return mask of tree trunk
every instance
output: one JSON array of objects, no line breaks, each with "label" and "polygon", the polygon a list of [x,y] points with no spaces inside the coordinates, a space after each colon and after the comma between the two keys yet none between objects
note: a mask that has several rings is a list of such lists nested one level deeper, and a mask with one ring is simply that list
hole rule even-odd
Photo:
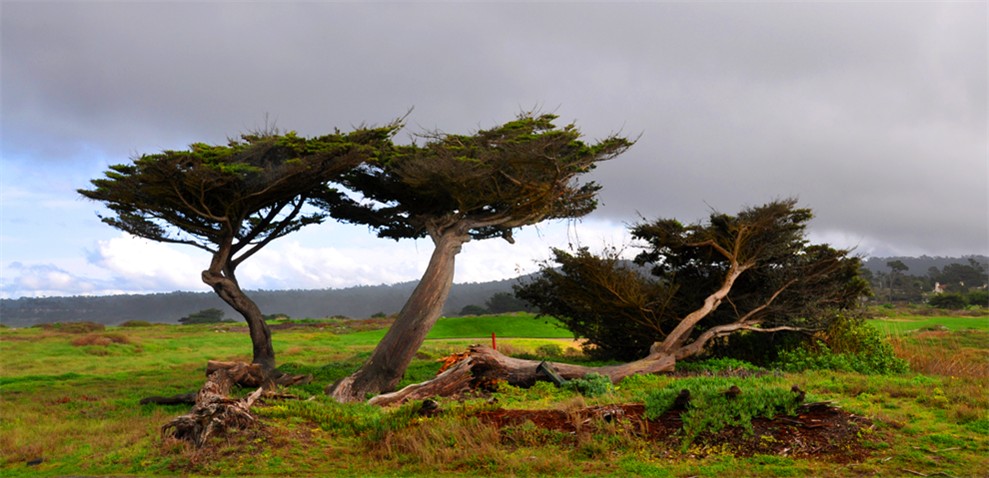
[{"label": "tree trunk", "polygon": [[465,233],[450,230],[433,235],[435,247],[423,276],[393,324],[374,350],[371,357],[353,374],[327,387],[326,393],[343,402],[363,401],[366,395],[391,391],[395,389],[425,338],[441,314],[453,282],[456,255],[460,252],[462,245],[470,238]]},{"label": "tree trunk", "polygon": [[[542,361],[512,358],[504,355],[488,347],[477,345],[469,348],[468,356],[433,379],[423,383],[411,385],[393,393],[379,395],[369,400],[370,404],[383,406],[436,396],[449,396],[471,389],[482,388],[496,381],[503,381],[516,386],[529,387],[539,380],[548,380],[550,377],[537,370]],[[563,379],[581,378],[590,373],[596,373],[609,377],[614,384],[631,375],[674,371],[676,359],[672,354],[653,353],[645,358],[632,362],[612,366],[590,367],[560,363],[550,364]]]},{"label": "tree trunk", "polygon": [[202,281],[212,287],[219,297],[241,314],[247,323],[253,348],[253,357],[252,362],[261,366],[268,373],[273,372],[276,365],[270,330],[265,321],[262,313],[258,306],[241,290],[231,268],[225,266],[222,271],[212,268],[202,272]]}]

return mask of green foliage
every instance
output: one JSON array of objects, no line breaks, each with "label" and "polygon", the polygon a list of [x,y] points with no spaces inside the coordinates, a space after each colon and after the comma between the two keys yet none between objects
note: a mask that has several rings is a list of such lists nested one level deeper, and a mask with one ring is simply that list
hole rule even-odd
[{"label": "green foliage", "polygon": [[[225,322],[224,317],[225,313],[221,310],[216,308],[208,308],[181,318],[177,322],[187,325],[220,323]],[[227,322],[233,322],[228,320]]]},{"label": "green foliage", "polygon": [[[698,354],[717,337],[747,331],[760,350],[776,350],[781,344],[769,330],[779,328],[809,330],[824,328],[835,317],[831,310],[854,308],[861,296],[868,293],[868,285],[859,275],[861,261],[827,245],[812,245],[804,238],[806,225],[812,216],[810,210],[796,207],[796,200],[783,200],[745,209],[735,215],[712,213],[707,222],[687,226],[674,219],[662,219],[633,226],[632,237],[644,243],[633,264],[623,258],[622,251],[611,248],[598,257],[583,247],[574,253],[557,249],[551,262],[545,264],[533,279],[514,288],[518,297],[535,306],[540,313],[556,317],[577,336],[587,339],[587,352],[601,357],[630,361],[645,356],[655,342],[671,340],[683,345],[699,339],[691,354]],[[695,312],[701,314],[700,323],[686,330],[690,337],[672,337],[681,321]],[[732,305],[705,310],[704,306],[709,297],[728,286],[726,302]]]},{"label": "green foliage", "polygon": [[973,290],[967,293],[965,298],[967,305],[971,307],[982,308],[989,307],[989,290],[981,289],[983,290]]},{"label": "green foliage", "polygon": [[479,315],[483,315],[488,313],[488,309],[477,305],[467,305],[460,311],[459,315],[464,316]]},{"label": "green foliage", "polygon": [[932,297],[928,300],[928,304],[933,307],[942,309],[953,310],[959,310],[965,308],[967,303],[964,296],[960,293],[942,293],[944,294],[939,294]]},{"label": "green foliage", "polygon": [[340,194],[328,194],[318,200],[319,205],[338,220],[367,225],[377,231],[380,237],[396,239],[421,237],[454,230],[453,224],[474,239],[501,237],[511,240],[513,230],[549,219],[580,217],[595,209],[598,185],[592,182],[580,183],[578,179],[595,168],[597,163],[618,156],[632,145],[632,141],[614,135],[593,144],[583,143],[579,130],[572,124],[561,128],[554,125],[555,115],[529,113],[502,125],[470,134],[427,133],[420,136],[424,144],[394,145],[381,151],[381,155],[363,167],[351,170],[342,179],[343,185],[371,201],[359,200]]},{"label": "green foliage", "polygon": [[908,370],[908,363],[895,355],[892,345],[888,342],[879,330],[868,325],[860,319],[844,316],[840,316],[825,333],[821,334],[819,339],[812,343],[805,343],[798,347],[780,352],[778,366],[786,371],[825,370],[852,371],[865,374],[884,374],[901,373]]},{"label": "green foliage", "polygon": [[740,427],[749,432],[752,431],[751,419],[758,417],[772,418],[777,415],[793,415],[799,405],[795,394],[787,387],[757,382],[741,383],[741,393],[731,398],[725,393],[733,386],[738,386],[739,379],[716,377],[695,377],[678,380],[661,389],[649,392],[645,397],[646,417],[655,419],[674,408],[675,403],[682,390],[688,390],[690,399],[684,411],[680,415],[683,425],[683,438],[682,445],[685,450],[700,434],[707,432],[717,432],[728,426]]},{"label": "green foliage", "polygon": [[530,311],[533,310],[529,304],[515,296],[515,294],[508,292],[501,292],[493,294],[486,302],[485,306],[488,313],[496,314],[513,312]]},{"label": "green foliage", "polygon": [[597,397],[609,394],[614,391],[614,387],[610,379],[606,376],[595,373],[589,373],[582,378],[567,380],[561,387],[562,389],[575,391],[586,397]]},{"label": "green foliage", "polygon": [[378,432],[387,426],[383,424],[387,417],[387,413],[381,408],[360,403],[350,404],[343,404],[325,396],[319,396],[314,400],[298,400],[281,402],[276,405],[257,409],[262,416],[273,418],[283,418],[292,417],[310,422],[325,431],[343,435],[361,435]]},{"label": "green foliage", "polygon": [[683,372],[709,372],[713,373],[743,371],[759,371],[764,369],[746,361],[729,357],[716,357],[697,361],[681,361],[676,364],[677,370]]},{"label": "green foliage", "polygon": [[564,356],[564,349],[560,345],[556,344],[546,344],[540,346],[536,348],[535,353],[536,356],[544,358],[556,358]]},{"label": "green foliage", "polygon": [[128,320],[118,325],[121,327],[148,327],[153,325],[150,322],[142,320]]}]

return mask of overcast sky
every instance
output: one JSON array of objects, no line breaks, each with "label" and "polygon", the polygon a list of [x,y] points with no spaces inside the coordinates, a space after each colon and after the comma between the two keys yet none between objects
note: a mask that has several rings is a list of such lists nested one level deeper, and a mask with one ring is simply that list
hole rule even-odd
[{"label": "overcast sky", "polygon": [[[142,153],[184,148],[192,142],[221,143],[272,118],[280,128],[311,136],[364,123],[385,124],[412,109],[407,133],[432,129],[462,134],[502,123],[524,110],[539,109],[576,123],[591,141],[615,132],[641,138],[631,150],[595,171],[604,206],[578,224],[547,224],[516,235],[515,246],[496,239],[469,243],[458,258],[457,282],[502,279],[531,269],[555,247],[583,244],[595,249],[627,241],[624,226],[641,218],[674,217],[694,223],[713,209],[728,212],[793,195],[816,212],[809,237],[870,256],[989,254],[989,141],[987,137],[987,2],[514,3],[438,3],[5,1],[0,4],[2,133],[0,185],[0,297],[208,290],[198,279],[209,258],[197,250],[130,238],[98,221],[100,206],[75,194],[110,166]],[[318,288],[417,280],[433,247],[429,241],[396,242],[376,239],[363,228],[330,223],[283,238],[241,267],[242,286],[252,289]]]}]

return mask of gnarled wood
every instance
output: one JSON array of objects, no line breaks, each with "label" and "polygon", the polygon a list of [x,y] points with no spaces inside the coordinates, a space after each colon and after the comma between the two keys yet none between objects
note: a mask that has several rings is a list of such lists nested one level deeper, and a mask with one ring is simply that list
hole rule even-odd
[{"label": "gnarled wood", "polygon": [[226,370],[221,369],[212,373],[196,397],[196,403],[188,414],[177,417],[162,427],[162,434],[190,442],[198,448],[203,446],[210,437],[229,429],[243,429],[255,423],[256,419],[250,411],[252,405],[263,392],[263,388],[259,388],[243,400],[236,400],[228,397],[231,388],[234,384],[234,380]]},{"label": "gnarled wood", "polygon": [[229,374],[234,384],[243,387],[260,387],[269,388],[273,385],[279,385],[286,386],[309,383],[312,379],[312,375],[295,375],[285,374],[276,370],[267,370],[263,365],[256,363],[211,361],[207,361],[206,376],[211,376],[215,371],[224,370]]},{"label": "gnarled wood", "polygon": [[[537,370],[543,361],[520,359],[506,356],[491,348],[479,345],[469,347],[468,356],[433,379],[419,384],[410,385],[398,391],[373,397],[368,403],[375,405],[384,406],[437,396],[449,396],[496,381],[503,381],[516,386],[528,387],[541,380],[549,380],[549,376]],[[590,373],[597,373],[609,377],[614,384],[631,375],[659,373],[674,370],[676,358],[670,354],[651,354],[640,360],[612,366],[592,367],[561,363],[550,363],[561,378],[568,379],[582,378]]]}]

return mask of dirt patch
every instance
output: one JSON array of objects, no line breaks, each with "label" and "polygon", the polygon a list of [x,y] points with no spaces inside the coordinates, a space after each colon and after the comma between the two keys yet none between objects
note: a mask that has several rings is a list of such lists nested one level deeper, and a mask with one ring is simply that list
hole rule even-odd
[{"label": "dirt patch", "polygon": [[[859,462],[868,456],[868,450],[859,445],[859,431],[872,425],[869,420],[849,413],[825,403],[802,406],[795,416],[779,416],[773,419],[757,418],[753,420],[751,433],[739,427],[728,427],[716,433],[703,433],[694,440],[687,453],[697,456],[713,453],[730,453],[740,457],[758,454],[820,459],[842,463]],[[645,406],[640,404],[590,407],[568,412],[560,410],[497,410],[480,412],[476,415],[483,422],[492,424],[501,429],[519,426],[529,422],[539,428],[571,434],[575,441],[579,433],[599,433],[618,430],[661,445],[672,453],[678,453],[683,442],[682,422],[678,411],[671,411],[654,420],[644,418]]]}]

